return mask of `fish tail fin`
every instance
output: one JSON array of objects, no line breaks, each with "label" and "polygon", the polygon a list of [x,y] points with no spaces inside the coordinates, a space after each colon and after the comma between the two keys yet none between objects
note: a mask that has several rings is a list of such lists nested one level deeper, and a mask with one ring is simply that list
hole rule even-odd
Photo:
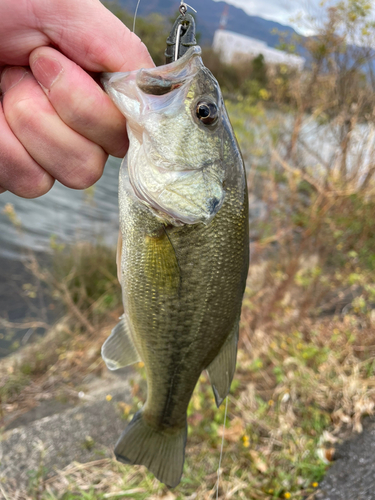
[{"label": "fish tail fin", "polygon": [[117,460],[127,464],[136,464],[146,466],[155,476],[160,481],[168,486],[173,488],[179,484],[182,475],[185,456],[185,449],[187,434],[187,426],[178,430],[174,433],[158,431],[149,426],[145,421],[143,417],[143,411],[139,410],[135,415],[119,439],[114,450]]}]

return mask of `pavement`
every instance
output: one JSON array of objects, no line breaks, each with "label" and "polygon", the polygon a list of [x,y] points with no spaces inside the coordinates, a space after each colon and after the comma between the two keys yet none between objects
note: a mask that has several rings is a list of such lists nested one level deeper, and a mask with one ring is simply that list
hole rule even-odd
[{"label": "pavement", "polygon": [[[82,395],[82,403],[74,407],[67,407],[58,403],[51,403],[36,410],[32,410],[12,423],[1,436],[0,449],[0,484],[6,492],[27,490],[32,477],[41,474],[46,478],[54,476],[57,470],[61,470],[74,461],[85,463],[108,457],[114,458],[113,451],[114,446],[126,425],[122,418],[117,403],[121,401],[129,404],[131,400],[131,391],[129,383],[126,379],[115,378],[103,380],[97,384],[97,388]],[[109,402],[108,394],[112,398]]]},{"label": "pavement", "polygon": [[[33,476],[41,474],[46,478],[53,477],[56,473],[74,461],[85,463],[108,457],[113,457],[113,447],[126,425],[125,421],[121,418],[118,402],[131,403],[131,392],[127,373],[94,381],[82,397],[82,402],[75,407],[57,402],[47,402],[12,421],[1,437],[0,446],[0,484],[6,492],[26,490]],[[364,423],[364,430],[336,447],[335,460],[320,485],[313,500],[375,500],[375,418],[368,418]]]},{"label": "pavement", "polygon": [[369,418],[364,421],[364,429],[362,433],[353,435],[351,438],[336,447],[335,460],[333,464],[329,469],[324,479],[319,486],[319,491],[314,499],[319,500],[375,500],[375,418]]}]

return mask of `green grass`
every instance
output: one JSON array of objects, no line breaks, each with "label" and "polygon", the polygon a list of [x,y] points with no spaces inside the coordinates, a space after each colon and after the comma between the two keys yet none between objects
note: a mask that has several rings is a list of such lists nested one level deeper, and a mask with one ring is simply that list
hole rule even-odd
[{"label": "green grass", "polygon": [[14,397],[18,396],[22,391],[29,381],[28,376],[21,371],[17,371],[14,373],[9,373],[7,377],[3,382],[0,388],[0,400],[5,401]]},{"label": "green grass", "polygon": [[[343,318],[322,319],[300,325],[300,329],[273,328],[267,331],[258,330],[251,335],[251,351],[243,345],[239,352],[237,372],[229,400],[219,494],[219,498],[230,498],[231,490],[236,492],[232,498],[251,500],[269,500],[289,498],[301,500],[313,494],[329,466],[322,459],[326,444],[331,446],[343,426],[352,425],[355,430],[362,416],[372,409],[375,359],[371,355],[363,363],[355,354],[353,348],[366,333],[361,328],[361,322],[356,315],[348,315]],[[41,500],[129,498],[143,500],[160,498],[185,500],[195,493],[198,498],[215,498],[215,485],[221,445],[225,406],[216,409],[211,387],[206,376],[202,375],[189,405],[187,454],[183,477],[179,486],[170,492],[143,467],[127,466],[108,460],[100,464],[86,464],[69,474],[64,473],[64,480],[49,481],[49,489],[40,496]],[[133,407],[120,403],[124,419],[128,422],[146,396],[145,384],[133,381]],[[245,308],[242,321],[242,339],[246,340],[249,315],[253,313]],[[145,378],[144,368],[138,367],[141,380]]]},{"label": "green grass", "polygon": [[[252,226],[258,237],[243,304],[237,371],[229,400],[219,492],[219,498],[235,498],[247,500],[305,499],[314,494],[329,465],[327,458],[344,430],[361,431],[361,419],[374,411],[375,332],[373,268],[374,254],[372,223],[373,203],[368,193],[335,194],[335,183],[329,193],[319,192],[308,180],[308,169],[299,174],[271,159],[270,152],[282,134],[286,118],[246,99],[240,103],[229,103],[228,107],[245,159],[252,166],[248,175],[250,193],[262,198],[270,207],[268,217]],[[30,350],[30,355],[5,378],[1,395],[11,403],[22,397],[25,383],[38,377],[41,388],[44,380],[53,375],[57,389],[66,385],[78,386],[87,372],[100,374],[99,349],[110,328],[117,320],[121,301],[116,276],[114,252],[103,247],[81,246],[71,250],[56,248],[55,265],[50,282],[58,282],[57,293],[67,308],[67,321],[61,335]],[[110,460],[80,466],[45,484],[40,474],[34,477],[34,493],[27,499],[54,500],[129,498],[136,499],[214,499],[224,420],[224,404],[217,410],[208,378],[203,374],[194,392],[188,411],[189,432],[184,474],[180,485],[171,492],[142,467],[125,466]],[[146,398],[145,373],[138,367],[142,382],[133,383],[133,405],[120,404],[125,422],[129,420]],[[95,325],[95,335],[89,334]],[[89,441],[82,446],[93,446]]]}]

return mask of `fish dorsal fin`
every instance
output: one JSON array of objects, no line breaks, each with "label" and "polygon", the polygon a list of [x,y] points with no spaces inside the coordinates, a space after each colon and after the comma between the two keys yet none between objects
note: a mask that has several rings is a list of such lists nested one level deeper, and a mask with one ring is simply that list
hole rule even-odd
[{"label": "fish dorsal fin", "polygon": [[125,315],[120,317],[120,322],[115,327],[108,338],[104,343],[101,351],[102,357],[106,364],[109,370],[116,370],[135,363],[141,361],[141,359],[134,345]]},{"label": "fish dorsal fin", "polygon": [[117,274],[118,280],[120,283],[121,284],[121,267],[122,247],[122,235],[120,230],[119,232],[117,246],[116,256]]},{"label": "fish dorsal fin", "polygon": [[207,370],[214,394],[217,407],[219,407],[229,392],[232,380],[234,375],[236,364],[239,329],[239,325],[237,321],[235,326],[225,342],[219,353],[207,368]]}]

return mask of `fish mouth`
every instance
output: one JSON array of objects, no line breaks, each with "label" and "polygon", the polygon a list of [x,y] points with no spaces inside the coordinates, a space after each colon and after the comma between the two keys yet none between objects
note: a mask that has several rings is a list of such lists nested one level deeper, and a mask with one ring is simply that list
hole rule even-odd
[{"label": "fish mouth", "polygon": [[[143,92],[155,95],[161,95],[179,87],[185,81],[187,77],[190,78],[195,75],[191,71],[192,61],[196,61],[197,57],[201,56],[202,52],[200,46],[193,46],[180,58],[173,62],[165,65],[148,69],[142,69],[138,72],[136,80],[138,86]],[[203,63],[198,65],[203,67]]]},{"label": "fish mouth", "polygon": [[179,59],[169,64],[152,68],[138,70],[126,73],[102,73],[101,77],[101,81],[106,91],[110,93],[111,88],[116,89],[121,91],[121,87],[125,80],[135,75],[136,84],[139,89],[146,94],[155,95],[163,95],[172,91],[180,87],[187,79],[192,79],[203,65],[200,59],[202,52],[200,46],[193,46]]}]

